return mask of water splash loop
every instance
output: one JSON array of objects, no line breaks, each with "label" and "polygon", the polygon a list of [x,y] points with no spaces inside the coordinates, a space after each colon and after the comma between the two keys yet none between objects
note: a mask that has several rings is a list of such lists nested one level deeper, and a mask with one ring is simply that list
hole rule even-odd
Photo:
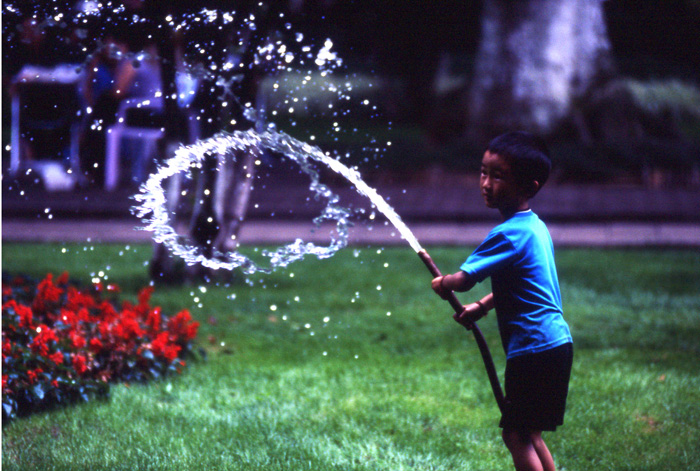
[{"label": "water splash loop", "polygon": [[[269,273],[279,267],[284,267],[309,255],[314,255],[321,259],[330,257],[347,245],[351,212],[338,204],[339,198],[325,185],[320,183],[318,174],[311,165],[311,160],[321,163],[347,179],[361,195],[368,197],[375,207],[384,214],[417,253],[421,250],[420,244],[392,207],[372,188],[363,181],[358,171],[348,167],[337,160],[324,154],[319,148],[297,140],[281,132],[268,131],[260,133],[251,130],[222,133],[188,146],[181,146],[172,158],[165,162],[142,186],[139,194],[133,196],[140,204],[134,206],[134,212],[146,225],[142,229],[154,232],[154,240],[165,245],[173,254],[182,258],[190,265],[199,264],[208,268],[232,270],[239,267],[247,274],[259,272]],[[166,194],[162,182],[182,172],[191,179],[191,169],[199,166],[207,154],[217,154],[232,158],[238,152],[251,152],[258,153],[262,148],[277,153],[297,163],[301,169],[311,177],[310,189],[319,197],[327,199],[328,203],[322,213],[313,221],[317,224],[329,220],[335,220],[337,237],[332,237],[329,246],[321,246],[299,239],[274,251],[263,251],[263,256],[269,259],[269,267],[261,266],[239,252],[216,253],[211,257],[204,256],[198,247],[189,244],[173,227],[170,214],[166,207]]]}]

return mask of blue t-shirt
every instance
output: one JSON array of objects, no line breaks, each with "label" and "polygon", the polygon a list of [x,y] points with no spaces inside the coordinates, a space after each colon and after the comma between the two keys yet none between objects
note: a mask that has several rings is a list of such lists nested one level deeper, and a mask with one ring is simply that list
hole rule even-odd
[{"label": "blue t-shirt", "polygon": [[544,351],[573,341],[568,326],[563,317],[562,302],[554,258],[553,243],[545,225],[536,214],[529,210],[518,213],[494,228],[460,268],[474,280],[480,282],[491,276],[494,301],[502,341],[507,358]]}]

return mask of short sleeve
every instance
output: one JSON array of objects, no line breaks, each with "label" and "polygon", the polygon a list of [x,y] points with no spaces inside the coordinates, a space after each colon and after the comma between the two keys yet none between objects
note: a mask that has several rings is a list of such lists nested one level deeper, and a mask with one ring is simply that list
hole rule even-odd
[{"label": "short sleeve", "polygon": [[475,281],[480,282],[489,277],[501,269],[508,266],[513,263],[517,256],[517,252],[511,241],[500,232],[491,232],[487,237],[468,258],[462,265],[460,269],[472,277]]}]

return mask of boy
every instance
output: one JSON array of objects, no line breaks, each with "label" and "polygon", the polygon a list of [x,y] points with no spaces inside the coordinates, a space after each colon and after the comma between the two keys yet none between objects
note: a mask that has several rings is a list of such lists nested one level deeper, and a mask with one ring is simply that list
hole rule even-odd
[{"label": "boy", "polygon": [[505,404],[500,423],[503,439],[512,456],[516,470],[555,470],[554,461],[542,438],[542,431],[553,431],[562,424],[573,356],[572,337],[562,314],[561,299],[551,239],[545,225],[529,207],[529,201],[545,183],[549,175],[551,164],[546,146],[535,136],[522,132],[511,132],[491,140],[482,160],[480,187],[487,207],[498,209],[504,221],[494,228],[460,268],[459,273],[433,278],[432,289],[443,298],[451,291],[467,291],[487,277],[491,277],[492,292],[479,301],[466,305],[464,311],[454,316],[458,323],[469,326],[495,308],[500,332],[507,360],[505,374]]}]

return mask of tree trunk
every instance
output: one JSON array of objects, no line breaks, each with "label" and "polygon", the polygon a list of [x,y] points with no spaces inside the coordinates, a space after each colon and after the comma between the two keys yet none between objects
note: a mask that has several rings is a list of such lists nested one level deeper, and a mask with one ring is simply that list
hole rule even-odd
[{"label": "tree trunk", "polygon": [[601,0],[485,0],[482,21],[482,35],[475,65],[475,74],[468,97],[469,115],[469,134],[475,141],[482,141],[507,130],[523,129],[542,134],[549,134],[568,116],[572,102],[584,94],[601,75],[610,70],[610,50]]}]

